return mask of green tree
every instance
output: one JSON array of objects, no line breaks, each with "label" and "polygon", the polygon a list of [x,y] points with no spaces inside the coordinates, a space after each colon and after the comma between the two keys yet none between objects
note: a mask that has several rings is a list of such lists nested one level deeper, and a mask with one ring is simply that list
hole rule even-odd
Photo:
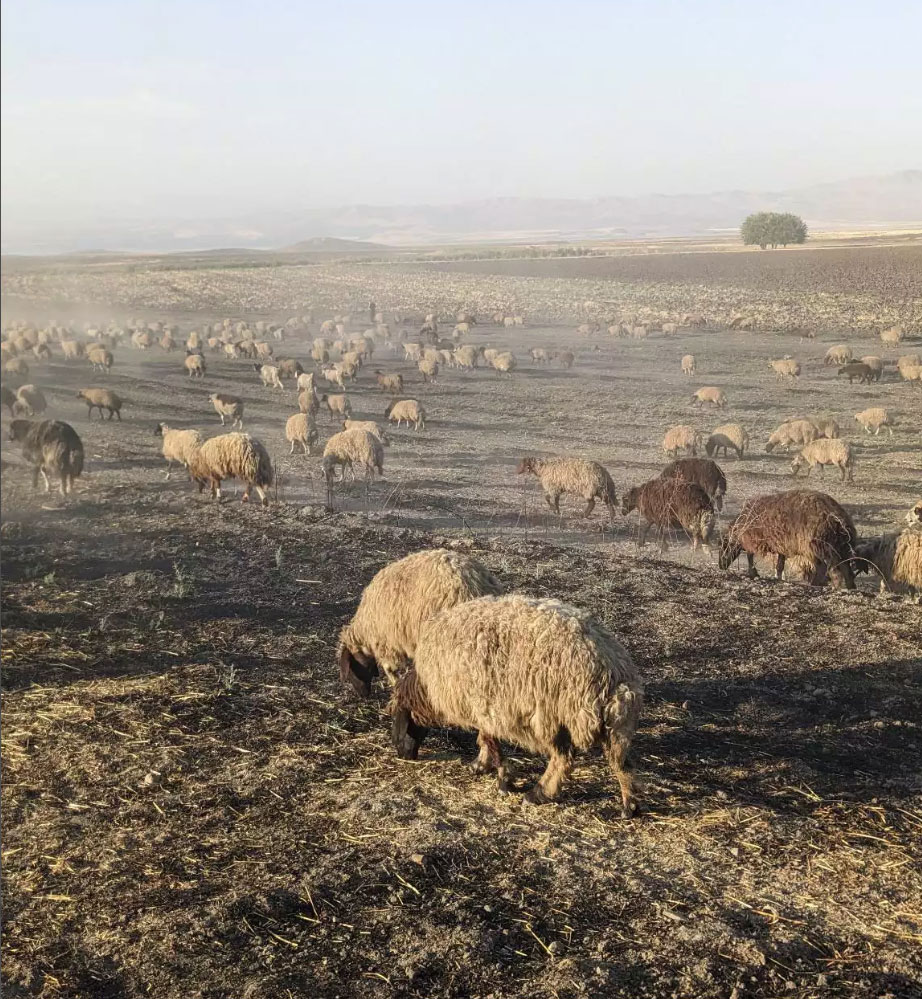
[{"label": "green tree", "polygon": [[740,232],[745,245],[758,245],[762,248],[805,243],[807,236],[807,225],[799,216],[789,213],[761,212],[750,215],[743,221]]}]

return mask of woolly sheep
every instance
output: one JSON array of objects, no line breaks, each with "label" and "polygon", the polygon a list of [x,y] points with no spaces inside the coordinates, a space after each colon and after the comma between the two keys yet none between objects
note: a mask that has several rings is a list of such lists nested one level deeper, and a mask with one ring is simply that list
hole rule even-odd
[{"label": "woolly sheep", "polygon": [[29,418],[45,412],[47,408],[47,403],[43,393],[35,385],[30,384],[19,387],[16,393],[16,400],[11,410],[13,416],[21,416]]},{"label": "woolly sheep", "polygon": [[404,352],[404,360],[407,361],[419,362],[422,358],[422,345],[418,343],[410,342],[403,344]]},{"label": "woolly sheep", "polygon": [[193,377],[203,378],[206,372],[206,364],[203,356],[196,353],[187,353],[184,362],[185,367],[187,370],[190,378]]},{"label": "woolly sheep", "polygon": [[39,475],[43,478],[46,493],[50,491],[49,473],[59,477],[61,492],[65,497],[73,490],[75,481],[82,473],[84,461],[84,450],[80,438],[69,424],[59,421],[48,420],[35,422],[29,420],[15,419],[10,424],[8,437],[10,441],[17,441],[22,444],[22,451],[25,461],[32,466],[32,489],[37,488]]},{"label": "woolly sheep", "polygon": [[531,348],[530,353],[533,364],[546,364],[550,359],[548,352],[545,348]]},{"label": "woolly sheep", "polygon": [[220,393],[212,393],[209,398],[220,418],[222,426],[226,425],[226,421],[229,417],[232,427],[243,428],[243,420],[244,404],[240,398],[232,395]]},{"label": "woolly sheep", "polygon": [[708,458],[718,456],[722,448],[725,457],[728,453],[728,449],[732,448],[736,453],[738,459],[742,458],[749,443],[749,435],[739,423],[728,423],[717,427],[706,440],[705,447]]},{"label": "woolly sheep", "polygon": [[789,358],[783,358],[769,361],[769,365],[779,379],[789,378],[794,379],[799,377],[801,372],[801,366],[796,360]]},{"label": "woolly sheep", "polygon": [[666,466],[660,474],[660,478],[667,479],[678,479],[698,485],[709,496],[718,512],[722,509],[724,496],[727,488],[726,479],[721,469],[713,460],[693,457],[676,460]]},{"label": "woolly sheep", "polygon": [[500,374],[506,374],[511,376],[511,372],[515,370],[517,364],[515,356],[510,352],[501,352],[494,357],[491,362],[493,368]]},{"label": "woolly sheep", "polygon": [[303,374],[304,369],[300,362],[294,359],[288,358],[276,360],[275,364],[278,370],[279,379],[296,379]]},{"label": "woolly sheep", "polygon": [[661,548],[667,550],[666,531],[681,529],[691,538],[694,549],[700,544],[708,549],[716,523],[716,517],[713,504],[707,493],[699,486],[679,478],[657,478],[631,488],[624,495],[622,501],[622,513],[625,517],[637,508],[641,518],[639,545],[644,546],[650,525],[659,529]]},{"label": "woolly sheep", "polygon": [[912,354],[901,355],[896,362],[897,369],[901,372],[904,367],[908,367],[919,366],[922,362],[922,357],[917,353]]},{"label": "woolly sheep", "polygon": [[99,410],[100,421],[103,417],[103,409],[108,411],[108,420],[112,420],[113,414],[121,421],[120,411],[124,401],[116,393],[104,388],[90,388],[79,390],[75,396],[84,400],[88,407],[88,420],[92,417],[94,408]]},{"label": "woolly sheep", "polygon": [[509,778],[499,744],[504,741],[550,757],[547,769],[525,798],[534,805],[554,800],[571,771],[576,753],[601,745],[620,788],[622,817],[630,818],[638,811],[626,757],[638,723],[644,692],[631,657],[618,640],[587,613],[555,600],[510,596],[487,596],[457,604],[429,619],[420,630],[412,668],[398,681],[391,699],[392,741],[399,758],[416,759],[428,726],[475,730],[480,751],[474,766],[474,773],[496,772],[500,791],[510,790]]},{"label": "woolly sheep", "polygon": [[83,344],[75,340],[61,340],[61,348],[64,359],[77,359],[83,357],[85,352]]},{"label": "woolly sheep", "polygon": [[351,416],[352,412],[351,405],[346,395],[344,394],[325,394],[320,397],[320,404],[326,404],[331,419],[335,419],[338,417],[347,418]]},{"label": "woolly sheep", "polygon": [[373,679],[382,674],[389,685],[393,686],[410,665],[415,653],[420,629],[427,620],[441,611],[477,597],[502,594],[503,587],[480,562],[470,556],[445,549],[429,549],[412,554],[387,565],[376,574],[365,588],[354,616],[340,632],[337,653],[341,679],[361,696],[369,696]]},{"label": "woolly sheep", "polygon": [[316,391],[312,392],[307,390],[304,390],[298,393],[298,406],[300,412],[314,415],[318,412],[321,400]]},{"label": "woolly sheep", "polygon": [[852,350],[846,345],[841,344],[830,347],[825,354],[823,363],[827,366],[834,365],[844,365],[852,359]]},{"label": "woolly sheep", "polygon": [[481,350],[482,355],[487,363],[492,366],[493,361],[500,352],[497,348],[488,347]]},{"label": "woolly sheep", "polygon": [[910,524],[922,524],[922,500],[920,500],[908,511],[905,517],[905,521]]},{"label": "woolly sheep", "polygon": [[341,469],[341,478],[344,479],[347,466],[355,480],[355,465],[363,466],[365,479],[374,479],[375,470],[383,478],[383,448],[381,442],[374,435],[363,429],[349,429],[333,435],[327,442],[323,453],[322,466],[324,476],[328,483],[333,483],[337,464]]},{"label": "woolly sheep", "polygon": [[725,393],[721,388],[713,386],[707,386],[701,388],[694,393],[692,397],[692,405],[699,405],[707,403],[713,405],[718,408],[725,408],[727,404]]},{"label": "woolly sheep", "polygon": [[856,532],[850,516],[833,498],[824,493],[798,489],[759,497],[748,500],[722,540],[719,561],[720,568],[725,570],[745,551],[747,555],[749,577],[754,578],[757,574],[754,564],[755,555],[776,559],[776,579],[782,579],[786,559],[801,559],[809,569],[808,578],[814,583],[826,572],[836,585],[854,590],[854,577],[849,561],[853,556]]},{"label": "woolly sheep", "polygon": [[387,435],[375,421],[367,421],[347,419],[343,421],[343,430],[358,429],[364,430],[370,433],[377,438],[382,445],[386,447],[390,445],[390,441]]},{"label": "woolly sheep", "polygon": [[418,363],[418,369],[423,376],[424,382],[435,382],[439,372],[439,365],[436,359],[432,357],[424,357]]},{"label": "woolly sheep", "polygon": [[610,519],[614,518],[617,501],[616,489],[610,475],[602,465],[594,461],[576,457],[560,457],[540,458],[528,456],[521,459],[517,469],[518,474],[530,473],[538,477],[547,503],[558,515],[560,496],[566,493],[580,497],[588,503],[582,516],[587,517],[593,512],[596,500],[601,500],[607,507]]},{"label": "woolly sheep", "polygon": [[887,534],[856,544],[855,551],[860,561],[855,562],[855,572],[869,571],[869,562],[880,572],[880,593],[889,592],[922,596],[922,527],[910,526],[900,532]]},{"label": "woolly sheep", "polygon": [[812,417],[807,419],[816,429],[818,437],[837,438],[840,436],[840,428],[838,423],[834,418],[826,416]]},{"label": "woolly sheep", "polygon": [[405,419],[408,427],[412,421],[416,430],[426,429],[426,412],[418,401],[410,399],[391,401],[385,411],[385,417],[391,422],[396,422],[398,428]]},{"label": "woolly sheep", "polygon": [[888,412],[885,408],[879,407],[871,407],[860,412],[855,415],[855,419],[869,435],[872,431],[875,435],[879,435],[880,429],[884,427],[888,429],[891,436],[893,435],[893,426]]},{"label": "woolly sheep", "polygon": [[917,364],[913,365],[905,365],[899,369],[902,379],[908,382],[918,383],[922,388],[922,365]]},{"label": "woolly sheep", "polygon": [[33,356],[40,361],[50,361],[52,358],[52,353],[50,347],[46,344],[40,343],[35,345],[32,349]]},{"label": "woolly sheep", "polygon": [[194,429],[182,429],[172,428],[164,423],[159,423],[155,430],[155,434],[162,437],[162,454],[167,463],[167,481],[171,478],[173,463],[176,462],[188,468],[193,455],[201,445],[203,439],[201,433]]},{"label": "woolly sheep", "polygon": [[792,473],[797,476],[800,469],[806,467],[806,475],[809,476],[813,468],[818,464],[823,472],[827,464],[840,468],[842,481],[852,481],[854,469],[854,456],[851,446],[846,442],[840,439],[833,439],[821,438],[807,444],[798,455],[794,457],[791,465]]},{"label": "woolly sheep", "polygon": [[6,362],[4,366],[4,371],[9,374],[24,378],[28,377],[30,369],[26,361],[20,357],[16,357]]},{"label": "woolly sheep", "polygon": [[307,391],[312,393],[316,393],[315,376],[313,372],[309,373],[302,372],[298,374],[296,381],[296,389],[299,391]]},{"label": "woolly sheep", "polygon": [[665,434],[662,446],[664,452],[672,457],[676,457],[681,449],[693,456],[697,454],[697,433],[692,426],[685,425],[680,425],[670,428]]},{"label": "woolly sheep", "polygon": [[766,452],[770,453],[776,448],[782,447],[786,449],[791,445],[802,446],[816,440],[820,433],[812,421],[804,419],[784,422],[770,436],[766,444]]},{"label": "woolly sheep", "polygon": [[883,360],[879,356],[873,355],[867,355],[859,359],[871,370],[871,380],[877,382],[881,380],[883,372]]},{"label": "woolly sheep", "polygon": [[694,374],[696,371],[696,360],[694,354],[687,354],[682,357],[681,362],[681,370],[683,374],[690,375]]},{"label": "woolly sheep", "polygon": [[677,333],[679,328],[677,323],[673,322],[667,322],[662,324],[662,333],[665,335],[672,335]]},{"label": "woolly sheep", "polygon": [[470,370],[478,366],[478,352],[476,347],[469,345],[464,345],[456,348],[453,353],[456,365],[463,370]]},{"label": "woolly sheep", "polygon": [[274,365],[254,363],[253,367],[259,374],[263,385],[267,388],[274,388],[283,389],[284,387],[280,379],[278,368]]},{"label": "woolly sheep", "polygon": [[564,350],[556,353],[554,358],[559,361],[564,369],[569,370],[573,365],[575,358],[574,353],[568,350]]},{"label": "woolly sheep", "polygon": [[192,450],[188,466],[191,477],[198,483],[200,493],[206,484],[210,486],[212,497],[220,502],[222,480],[236,478],[246,483],[241,502],[248,502],[251,489],[255,487],[263,506],[268,506],[267,489],[273,484],[274,476],[271,460],[263,444],[248,434],[240,432],[232,432],[205,440],[200,446]]},{"label": "woolly sheep", "polygon": [[905,334],[902,326],[894,326],[884,330],[880,334],[881,341],[888,345],[895,345],[901,342]]},{"label": "woolly sheep", "polygon": [[305,455],[310,453],[310,447],[317,442],[318,434],[317,428],[312,415],[308,413],[298,413],[289,417],[286,423],[285,432],[286,439],[291,445],[290,454],[294,454],[297,444]]},{"label": "woolly sheep", "polygon": [[858,361],[851,361],[837,369],[837,378],[846,374],[850,385],[856,379],[862,384],[866,384],[871,382],[874,376],[871,368],[862,362]]}]

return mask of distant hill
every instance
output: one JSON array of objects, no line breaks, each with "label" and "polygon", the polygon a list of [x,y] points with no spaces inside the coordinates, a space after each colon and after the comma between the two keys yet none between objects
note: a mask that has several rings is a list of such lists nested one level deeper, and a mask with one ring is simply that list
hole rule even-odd
[{"label": "distant hill", "polygon": [[289,246],[283,247],[281,252],[373,252],[388,251],[391,247],[371,242],[333,237],[322,237],[318,236],[300,241]]}]

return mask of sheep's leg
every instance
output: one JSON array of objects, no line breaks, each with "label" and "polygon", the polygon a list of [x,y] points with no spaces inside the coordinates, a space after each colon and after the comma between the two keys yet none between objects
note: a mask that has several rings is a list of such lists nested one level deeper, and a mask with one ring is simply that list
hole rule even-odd
[{"label": "sheep's leg", "polygon": [[751,553],[747,553],[747,558],[748,568],[747,573],[750,578],[754,579],[758,577],[758,574],[755,565],[754,555]]},{"label": "sheep's leg", "polygon": [[68,495],[69,479],[67,472],[61,472],[61,481],[60,485],[62,497],[66,497]]},{"label": "sheep's leg", "polygon": [[41,470],[40,466],[33,467],[32,478],[32,486],[33,490],[38,489],[38,481]]},{"label": "sheep's leg", "polygon": [[268,497],[266,492],[260,485],[254,485],[260,498],[261,506],[268,506]]},{"label": "sheep's leg", "polygon": [[291,442],[290,453],[290,455],[293,455],[295,451],[295,442],[293,439]]},{"label": "sheep's leg", "polygon": [[533,804],[541,804],[552,801],[556,798],[562,785],[571,772],[573,764],[573,751],[569,733],[563,725],[555,740],[555,746],[546,769],[539,780],[525,796],[526,801]]},{"label": "sheep's leg", "polygon": [[666,536],[666,526],[659,527],[660,541],[660,546],[661,552],[665,553],[668,549],[668,544]]},{"label": "sheep's leg", "polygon": [[642,522],[639,527],[638,544],[639,547],[645,547],[647,534],[650,526],[647,522]]},{"label": "sheep's leg", "polygon": [[783,577],[784,569],[786,561],[786,556],[782,554],[777,555],[776,568],[776,579],[780,581]]},{"label": "sheep's leg", "polygon": [[584,517],[588,518],[591,514],[593,510],[595,505],[595,501],[594,497],[589,497],[586,508],[584,512]]},{"label": "sheep's leg", "polygon": [[[39,466],[39,471],[44,482],[44,492],[49,494],[50,490],[50,481],[43,467]],[[62,486],[62,493],[63,491],[63,484]]]},{"label": "sheep's leg", "polygon": [[480,731],[477,740],[480,751],[472,766],[473,773],[479,775],[496,771],[498,788],[504,794],[511,790],[508,768],[504,763],[498,740]]},{"label": "sheep's leg", "polygon": [[622,800],[621,818],[630,819],[639,813],[639,808],[633,793],[633,780],[630,772],[626,766],[626,760],[629,747],[629,741],[621,736],[613,733],[609,733],[604,746],[605,753],[612,771],[619,784]]}]

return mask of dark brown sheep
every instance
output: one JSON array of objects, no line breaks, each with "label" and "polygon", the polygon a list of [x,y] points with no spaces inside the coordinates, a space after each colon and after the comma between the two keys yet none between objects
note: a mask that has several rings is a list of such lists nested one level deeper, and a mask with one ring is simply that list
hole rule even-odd
[{"label": "dark brown sheep", "polygon": [[37,489],[39,474],[44,479],[46,492],[50,491],[49,472],[60,477],[62,495],[66,496],[73,488],[75,480],[83,471],[84,451],[80,438],[71,426],[63,422],[47,420],[36,422],[25,420],[13,420],[9,429],[9,439],[19,441],[23,448],[23,458],[33,467],[32,484]]},{"label": "dark brown sheep", "polygon": [[722,541],[719,562],[721,569],[726,569],[745,551],[747,555],[749,576],[753,578],[757,575],[754,565],[755,555],[776,559],[776,577],[781,580],[786,559],[797,558],[812,566],[811,582],[816,583],[826,571],[836,587],[854,588],[854,574],[849,561],[854,555],[856,531],[850,516],[833,498],[822,492],[806,490],[791,490],[786,492],[753,498],[746,502]]},{"label": "dark brown sheep", "polygon": [[727,486],[724,474],[716,462],[710,459],[702,458],[684,458],[672,462],[665,467],[660,474],[661,479],[678,479],[695,484],[701,488],[713,502],[718,511],[722,509],[723,501]]},{"label": "dark brown sheep", "polygon": [[847,375],[850,385],[856,379],[862,384],[870,383],[874,377],[874,373],[868,365],[859,361],[850,361],[839,368],[837,372],[837,378],[843,375]]},{"label": "dark brown sheep", "polygon": [[683,529],[691,539],[696,549],[699,543],[708,547],[716,522],[714,507],[707,493],[699,486],[678,478],[658,478],[632,488],[623,495],[622,512],[626,517],[636,507],[642,518],[639,541],[643,547],[650,525],[658,527],[662,549],[666,550],[667,546],[665,534],[668,529]]},{"label": "dark brown sheep", "polygon": [[275,361],[280,379],[295,379],[304,372],[303,367],[300,362],[294,359],[280,359]]}]

